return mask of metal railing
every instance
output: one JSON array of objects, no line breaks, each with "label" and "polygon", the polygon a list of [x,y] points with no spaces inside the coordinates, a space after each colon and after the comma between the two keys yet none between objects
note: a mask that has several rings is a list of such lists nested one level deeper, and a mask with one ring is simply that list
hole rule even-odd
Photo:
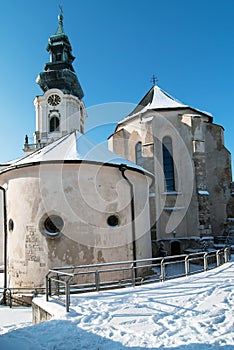
[{"label": "metal railing", "polygon": [[50,297],[64,304],[68,313],[69,311],[70,301],[72,293],[78,293],[92,291],[99,291],[102,289],[106,289],[129,286],[134,286],[157,281],[162,282],[169,279],[185,276],[204,271],[217,267],[229,261],[230,257],[230,249],[228,246],[226,249],[214,250],[207,252],[200,252],[189,254],[139,260],[87,265],[54,268],[47,273],[46,278],[46,299],[48,302]]},{"label": "metal railing", "polygon": [[0,288],[0,305],[5,305],[10,307],[10,309],[13,305],[18,306],[18,305],[23,306],[31,306],[31,302],[27,300],[27,296],[30,300],[30,296],[32,298],[40,294],[45,294],[45,288],[39,287],[34,288],[18,287],[13,288],[9,287],[7,288]]},{"label": "metal railing", "polygon": [[48,143],[43,142],[42,144],[42,142],[40,143],[36,142],[38,143],[25,143],[24,146],[24,150],[26,151],[33,150],[31,151],[45,147]]}]

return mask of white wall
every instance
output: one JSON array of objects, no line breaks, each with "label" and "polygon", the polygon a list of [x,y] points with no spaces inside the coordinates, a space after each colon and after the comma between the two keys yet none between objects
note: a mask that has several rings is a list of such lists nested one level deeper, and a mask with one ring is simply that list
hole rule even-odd
[{"label": "white wall", "polygon": [[0,190],[0,265],[1,267],[4,263],[4,219],[3,196],[3,191]]},{"label": "white wall", "polygon": [[[43,286],[45,282],[45,276],[49,269],[58,266],[65,266],[129,260],[133,257],[132,246],[131,203],[130,190],[129,186],[123,178],[118,168],[114,167],[83,163],[81,164],[57,164],[25,167],[21,169],[13,170],[0,176],[0,181],[8,181],[7,195],[8,219],[14,220],[14,230],[8,233],[8,284],[12,287],[22,286],[35,287]],[[136,186],[134,190],[135,198],[137,249],[137,258],[151,258],[151,242],[149,230],[148,183],[145,176],[137,172],[129,170],[125,172],[129,178]],[[62,233],[59,237],[52,239],[45,234],[44,223],[47,215],[60,215],[64,222]],[[115,227],[108,226],[107,219],[111,215],[117,215],[120,223]]]},{"label": "white wall", "polygon": [[[36,114],[36,131],[39,132],[39,136],[34,139],[35,144],[39,138],[40,142],[46,144],[51,141],[57,139],[65,134],[70,132],[74,130],[77,130],[83,133],[84,132],[83,127],[86,117],[86,112],[84,104],[78,97],[68,94],[64,94],[61,90],[57,89],[51,89],[46,91],[44,95],[36,97],[34,101],[35,108]],[[60,130],[55,132],[50,132],[50,117],[57,116],[60,121]],[[62,101],[56,106],[52,106],[48,104],[48,97],[53,94],[59,95]]]}]

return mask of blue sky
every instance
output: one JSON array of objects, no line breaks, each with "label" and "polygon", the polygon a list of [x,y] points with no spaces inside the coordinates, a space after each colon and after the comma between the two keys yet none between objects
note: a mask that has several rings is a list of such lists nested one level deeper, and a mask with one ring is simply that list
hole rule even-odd
[{"label": "blue sky", "polygon": [[[150,78],[154,73],[158,78],[158,85],[179,100],[194,107],[212,113],[215,123],[223,125],[225,129],[225,145],[234,154],[233,122],[234,118],[234,23],[233,19],[234,9],[234,0],[198,0],[84,0],[63,0],[64,28],[70,39],[76,59],[74,66],[85,94],[84,100],[87,107],[91,109],[87,124],[88,129],[102,123],[109,124],[102,133],[97,127],[96,138],[100,140],[113,130],[114,124],[132,108],[133,104],[138,103],[151,87]],[[54,34],[57,28],[58,0],[26,0],[22,1],[10,0],[1,4],[0,19],[1,42],[0,75],[0,98],[1,108],[0,119],[1,123],[0,134],[0,163],[21,156],[25,134],[32,135],[35,130],[35,115],[33,101],[34,97],[43,93],[34,81],[49,58],[45,49],[50,35]],[[104,110],[98,115],[92,112],[93,106],[104,104]],[[119,108],[119,102],[123,103],[124,108]],[[95,138],[95,131],[91,135]],[[111,105],[111,111],[107,106]]]}]

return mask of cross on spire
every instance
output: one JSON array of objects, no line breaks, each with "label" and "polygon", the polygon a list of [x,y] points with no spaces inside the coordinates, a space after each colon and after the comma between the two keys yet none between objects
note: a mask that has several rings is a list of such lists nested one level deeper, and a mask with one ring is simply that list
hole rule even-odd
[{"label": "cross on spire", "polygon": [[62,35],[64,34],[63,23],[63,11],[61,3],[59,6],[60,10],[60,12],[58,16],[58,27],[55,35]]},{"label": "cross on spire", "polygon": [[157,85],[156,84],[158,81],[157,77],[153,74],[153,75],[150,81],[151,83],[152,81],[153,85]]}]

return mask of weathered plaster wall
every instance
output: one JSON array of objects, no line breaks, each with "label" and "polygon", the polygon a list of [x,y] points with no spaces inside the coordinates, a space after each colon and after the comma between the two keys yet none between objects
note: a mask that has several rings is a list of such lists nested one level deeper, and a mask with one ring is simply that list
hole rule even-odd
[{"label": "weathered plaster wall", "polygon": [[[192,143],[191,120],[189,125],[181,122],[182,117],[176,111],[168,112],[163,114],[155,112],[147,112],[136,118],[119,126],[120,130],[110,138],[109,142],[114,151],[122,155],[127,155],[129,160],[135,161],[136,157],[135,153],[135,149],[137,142],[142,142],[142,147],[143,167],[155,174],[155,180],[154,184],[150,189],[151,194],[150,201],[151,214],[152,238],[155,239],[155,223],[156,225],[156,235],[157,239],[167,239],[173,237],[172,233],[176,230],[176,237],[190,237],[198,234],[198,208],[196,192],[196,185],[194,181],[193,150]],[[165,136],[171,136],[173,145],[173,154],[175,169],[175,183],[176,191],[173,193],[166,193],[164,186],[164,180],[162,150],[162,141]],[[186,177],[186,181],[182,180]],[[190,216],[188,221],[188,215]]]},{"label": "weathered plaster wall", "polygon": [[214,235],[222,235],[224,231],[225,226],[227,217],[227,208],[229,200],[230,202],[232,176],[231,171],[231,158],[230,153],[225,147],[223,141],[223,129],[221,126],[213,124],[207,124],[206,129],[206,152],[207,174],[207,185],[209,194],[211,217],[212,231]]},{"label": "weathered plaster wall", "polygon": [[[151,195],[150,199],[152,235],[152,239],[165,240],[170,252],[170,240],[180,239],[182,249],[186,249],[195,237],[214,235],[222,235],[226,224],[227,212],[231,213],[230,187],[231,179],[231,165],[230,154],[224,145],[223,136],[223,128],[212,123],[209,117],[201,113],[194,114],[194,110],[188,108],[181,111],[166,110],[159,112],[149,110],[132,118],[127,119],[118,125],[116,134],[112,135],[109,141],[113,151],[127,157],[131,162],[136,160],[135,147],[137,142],[142,142],[143,167],[155,174],[155,186],[150,188]],[[175,191],[171,193],[165,191],[164,181],[162,141],[165,136],[171,137],[172,141],[175,178]]]},{"label": "weathered plaster wall", "polygon": [[[82,163],[84,164],[49,164],[37,166],[31,166],[11,171],[1,175],[0,181],[8,183],[7,194],[7,207],[8,221],[13,220],[14,228],[8,231],[8,285],[12,287],[35,287],[44,286],[45,276],[49,269],[58,266],[66,266],[126,260],[131,260],[133,256],[131,213],[130,205],[131,201],[129,184],[122,178],[119,168]],[[148,183],[145,176],[137,172],[128,170],[126,174],[134,185],[136,222],[137,258],[151,258],[151,246],[149,228]],[[58,215],[62,218],[64,225],[61,234],[54,238],[49,237],[45,232],[44,222],[48,215]],[[107,220],[110,215],[116,215],[120,221],[114,228],[108,225]]]}]

